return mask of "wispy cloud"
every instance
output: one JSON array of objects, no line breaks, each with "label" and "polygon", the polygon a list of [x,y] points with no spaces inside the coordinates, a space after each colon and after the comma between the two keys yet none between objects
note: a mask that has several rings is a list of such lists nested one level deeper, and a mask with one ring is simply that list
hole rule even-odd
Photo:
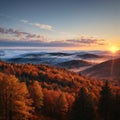
[{"label": "wispy cloud", "polygon": [[54,31],[55,31],[53,28],[53,26],[46,24],[44,24],[36,22],[31,22],[27,20],[23,19],[21,19],[7,15],[0,13],[0,16],[5,17],[7,18],[16,20],[23,23],[28,24],[32,26],[36,27],[43,30]]},{"label": "wispy cloud", "polygon": [[29,23],[29,21],[27,20],[21,19],[23,20],[19,20],[24,23]]},{"label": "wispy cloud", "polygon": [[29,22],[28,20],[23,20],[25,19],[21,20],[21,22],[26,23],[30,25],[34,26],[40,29],[52,31],[54,31],[52,26],[50,25],[38,23]]},{"label": "wispy cloud", "polygon": [[0,27],[0,33],[5,35],[9,35],[17,39],[18,40],[43,40],[46,38],[42,35],[39,35],[31,33],[25,32],[18,30],[17,30],[11,28],[7,29],[2,27]]}]

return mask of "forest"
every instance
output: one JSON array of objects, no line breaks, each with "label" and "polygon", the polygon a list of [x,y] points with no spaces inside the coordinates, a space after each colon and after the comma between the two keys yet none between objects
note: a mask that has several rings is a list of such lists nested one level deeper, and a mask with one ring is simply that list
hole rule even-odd
[{"label": "forest", "polygon": [[0,116],[0,120],[120,120],[120,114],[119,116],[120,108],[120,81],[112,81],[96,79],[91,78],[72,72],[65,70],[67,69],[53,67],[53,66],[44,65],[22,64],[18,64],[8,63],[0,61]]}]

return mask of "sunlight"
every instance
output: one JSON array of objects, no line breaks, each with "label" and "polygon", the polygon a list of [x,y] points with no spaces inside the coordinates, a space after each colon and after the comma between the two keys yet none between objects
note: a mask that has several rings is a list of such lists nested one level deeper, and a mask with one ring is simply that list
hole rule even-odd
[{"label": "sunlight", "polygon": [[110,49],[111,52],[114,53],[115,53],[119,50],[118,47],[114,46],[113,45]]}]

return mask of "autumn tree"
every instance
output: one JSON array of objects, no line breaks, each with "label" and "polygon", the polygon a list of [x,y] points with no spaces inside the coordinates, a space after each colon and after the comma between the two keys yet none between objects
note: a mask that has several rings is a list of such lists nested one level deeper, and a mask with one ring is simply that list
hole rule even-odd
[{"label": "autumn tree", "polygon": [[44,89],[44,108],[43,106],[44,111],[45,112],[43,112],[45,116],[48,116],[52,118],[57,119],[58,117],[58,104],[57,106],[58,99],[60,95],[61,94],[57,91]]},{"label": "autumn tree", "polygon": [[1,106],[0,111],[0,117],[1,117],[0,119],[5,120],[26,120],[32,117],[32,113],[31,113],[33,110],[32,106],[31,108],[32,101],[29,97],[29,94],[25,84],[24,83],[20,83],[14,76],[9,76],[2,74],[0,74],[0,108]]},{"label": "autumn tree", "polygon": [[68,109],[68,103],[66,97],[64,93],[60,94],[60,96],[58,98],[57,102],[57,106],[58,110],[57,108],[58,112],[58,116],[59,118],[58,119],[62,120],[66,120]]},{"label": "autumn tree", "polygon": [[33,106],[35,107],[35,111],[39,113],[40,112],[43,105],[43,98],[44,98],[43,94],[42,89],[38,81],[33,81],[29,87],[29,89],[30,95],[33,100]]},{"label": "autumn tree", "polygon": [[72,110],[70,118],[70,120],[94,120],[95,114],[94,108],[93,101],[89,94],[87,93],[86,89],[82,87],[79,92],[77,97],[76,98],[74,103],[73,104]]},{"label": "autumn tree", "polygon": [[101,97],[100,95],[99,106],[99,110],[100,114],[104,120],[109,120],[110,116],[110,112],[112,107],[111,108],[112,102],[112,96],[111,89],[108,82],[107,80],[102,88],[101,92],[100,93]]}]

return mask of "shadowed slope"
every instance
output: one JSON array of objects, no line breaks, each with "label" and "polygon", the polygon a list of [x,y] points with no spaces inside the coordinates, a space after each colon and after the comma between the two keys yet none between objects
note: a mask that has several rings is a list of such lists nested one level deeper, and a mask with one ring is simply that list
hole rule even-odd
[{"label": "shadowed slope", "polygon": [[115,79],[119,79],[120,77],[120,57],[119,59],[115,59],[104,62],[94,66],[84,71],[82,71],[82,74],[85,74],[93,77],[93,76],[98,78],[99,77],[100,78],[104,78],[109,79],[107,78],[112,79],[112,78]]}]

